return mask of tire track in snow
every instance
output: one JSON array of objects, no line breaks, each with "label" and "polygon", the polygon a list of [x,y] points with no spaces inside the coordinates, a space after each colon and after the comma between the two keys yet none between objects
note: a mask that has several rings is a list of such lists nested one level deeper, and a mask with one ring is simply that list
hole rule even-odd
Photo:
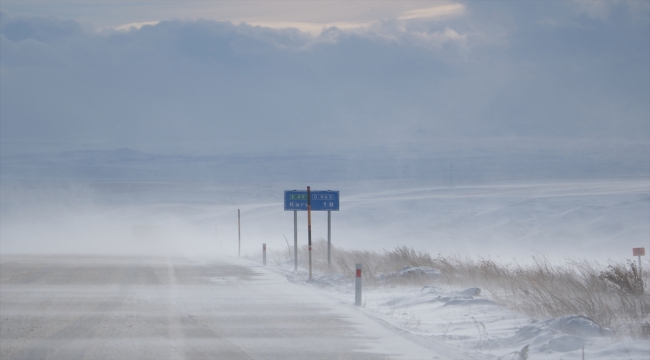
[{"label": "tire track in snow", "polygon": [[[116,291],[104,301],[94,308],[91,314],[82,316],[78,319],[47,338],[39,341],[29,349],[22,352],[12,357],[11,359],[20,360],[28,360],[58,358],[69,360],[82,360],[87,350],[89,345],[75,340],[87,340],[92,339],[97,327],[103,319],[108,317],[121,306],[127,299],[127,289],[134,284],[141,263],[137,263],[130,266],[126,271],[122,282],[118,290]],[[59,270],[58,277],[65,276],[67,273],[66,269]],[[52,276],[54,279],[58,276]]]},{"label": "tire track in snow", "polygon": [[[217,328],[200,323],[194,316],[186,312],[179,303],[179,293],[190,294],[192,293],[183,282],[179,280],[176,274],[176,269],[172,258],[167,258],[169,283],[168,301],[169,305],[167,310],[168,332],[170,341],[176,352],[170,356],[170,359],[218,358],[223,356],[226,351],[229,360],[241,359],[253,360],[254,359],[243,350],[226,339],[224,332]],[[186,332],[191,333],[188,337],[197,338],[210,338],[213,347],[209,348],[198,345],[188,346],[186,339]],[[185,287],[184,291],[180,291],[180,287]],[[219,353],[214,351],[219,349]]]},{"label": "tire track in snow", "polygon": [[167,269],[169,284],[167,313],[168,333],[169,340],[175,352],[170,354],[170,359],[175,360],[185,360],[185,343],[184,334],[181,328],[181,313],[178,308],[176,301],[178,297],[178,281],[176,276],[176,272],[172,258],[167,258]]}]

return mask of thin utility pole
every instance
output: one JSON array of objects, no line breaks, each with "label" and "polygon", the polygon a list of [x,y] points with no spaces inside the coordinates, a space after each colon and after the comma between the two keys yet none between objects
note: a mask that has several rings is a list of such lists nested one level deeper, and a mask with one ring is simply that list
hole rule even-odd
[{"label": "thin utility pole", "polygon": [[327,213],[328,219],[328,250],[327,254],[328,258],[328,270],[330,270],[331,266],[331,212],[329,209]]},{"label": "thin utility pole", "polygon": [[298,253],[297,242],[297,212],[298,211],[294,210],[294,271],[298,272],[297,271],[298,267],[298,256],[297,251]]},{"label": "thin utility pole", "polygon": [[240,257],[241,251],[241,228],[240,213],[240,209],[238,209],[238,257]]},{"label": "thin utility pole", "polygon": [[312,250],[311,229],[311,201],[310,188],[308,185],[307,190],[307,194],[308,200],[307,198],[308,220],[308,242],[309,262],[309,280],[313,279],[312,278]]}]

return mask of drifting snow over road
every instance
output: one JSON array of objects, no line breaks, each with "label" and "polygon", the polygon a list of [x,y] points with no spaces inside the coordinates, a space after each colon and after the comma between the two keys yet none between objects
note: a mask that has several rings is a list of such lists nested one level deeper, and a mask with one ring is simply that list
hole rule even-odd
[{"label": "drifting snow over road", "polygon": [[433,359],[457,359],[476,358],[440,345],[437,349],[424,347],[405,338],[393,329],[369,317],[350,304],[327,296],[315,289],[290,283],[285,277],[267,271],[247,260],[221,258],[217,261],[139,257],[3,256],[1,268],[1,359],[98,359],[102,358],[147,359]]}]

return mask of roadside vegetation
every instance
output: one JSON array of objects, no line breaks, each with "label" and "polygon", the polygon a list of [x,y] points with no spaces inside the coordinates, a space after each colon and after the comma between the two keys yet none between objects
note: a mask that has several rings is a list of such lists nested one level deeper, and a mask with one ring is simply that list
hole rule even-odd
[{"label": "roadside vegetation", "polygon": [[[630,336],[636,338],[650,338],[650,260],[646,262],[642,273],[634,261],[619,262],[611,261],[606,264],[585,260],[568,260],[561,264],[553,263],[544,257],[536,257],[532,263],[526,264],[496,262],[490,259],[463,257],[455,255],[432,257],[429,253],[402,246],[383,251],[347,250],[332,246],[332,267],[327,266],[327,240],[317,240],[312,245],[313,271],[317,274],[339,274],[353,276],[356,263],[362,263],[364,282],[367,286],[426,285],[438,284],[453,287],[477,287],[481,289],[483,296],[514,310],[525,314],[534,319],[575,315],[588,317],[601,326],[612,329],[619,336]],[[292,246],[282,251],[271,251],[271,258],[278,263],[293,263]],[[299,249],[300,266],[303,270],[307,266],[308,248],[304,246]],[[403,272],[406,267],[425,269],[424,272]],[[426,269],[438,269],[440,274],[433,277]]]}]

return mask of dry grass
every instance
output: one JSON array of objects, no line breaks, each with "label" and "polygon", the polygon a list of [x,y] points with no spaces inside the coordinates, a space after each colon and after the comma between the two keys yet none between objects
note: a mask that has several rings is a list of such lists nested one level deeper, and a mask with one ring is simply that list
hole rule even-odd
[{"label": "dry grass", "polygon": [[562,265],[556,265],[544,258],[535,258],[533,263],[528,265],[514,264],[498,264],[490,260],[440,256],[434,260],[435,266],[442,270],[447,281],[459,285],[480,287],[494,300],[510,308],[526,314],[534,318],[573,315],[582,315],[590,318],[601,326],[611,328],[619,334],[642,338],[650,338],[650,293],[644,291],[644,285],[650,281],[649,271],[642,276],[633,262],[621,263],[612,262],[606,266],[595,262],[571,260]]},{"label": "dry grass", "polygon": [[[312,249],[313,269],[315,273],[336,273],[353,275],[356,263],[363,264],[364,283],[371,286],[377,285],[379,276],[394,273],[407,266],[436,268],[442,271],[442,276],[438,281],[454,286],[479,287],[490,298],[514,310],[524,313],[533,318],[556,317],[568,315],[582,315],[590,318],[601,326],[610,328],[620,335],[642,338],[650,338],[650,292],[645,290],[650,282],[650,270],[641,273],[634,262],[611,262],[606,265],[597,262],[570,260],[561,265],[554,264],[544,258],[535,258],[533,263],[525,265],[515,263],[503,264],[487,259],[440,255],[434,258],[427,253],[402,246],[390,251],[346,250],[332,246],[332,266],[327,266],[327,242],[323,240],[314,241]],[[277,263],[293,259],[291,252],[286,250],[270,254]],[[309,250],[304,246],[299,249],[300,266],[305,268]],[[414,279],[405,279],[411,283]]]},{"label": "dry grass", "polygon": [[[355,272],[355,265],[359,263],[363,264],[363,277],[366,284],[374,285],[379,275],[393,273],[407,266],[434,266],[433,260],[428,253],[414,250],[405,246],[395,248],[393,251],[385,251],[381,252],[364,250],[345,250],[332,246],[331,251],[331,267],[327,262],[327,240],[320,239],[312,242],[312,268],[315,273],[323,273],[348,274],[352,276]],[[293,260],[292,247],[288,250],[280,251],[270,251],[270,258],[274,260],[276,264]],[[299,247],[298,254],[301,268],[307,268],[308,249],[306,245]]]}]

